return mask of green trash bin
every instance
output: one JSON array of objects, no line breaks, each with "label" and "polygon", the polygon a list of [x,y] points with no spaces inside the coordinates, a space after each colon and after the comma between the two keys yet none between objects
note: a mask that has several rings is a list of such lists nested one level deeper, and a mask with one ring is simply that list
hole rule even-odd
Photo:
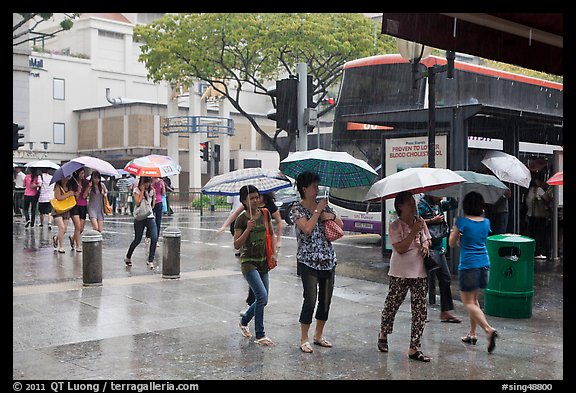
[{"label": "green trash bin", "polygon": [[504,234],[487,237],[487,248],[490,260],[490,267],[488,284],[484,292],[484,303],[485,313],[492,316],[512,318],[530,318],[532,314],[532,300],[534,292],[534,261],[535,241],[531,238],[515,234]]}]

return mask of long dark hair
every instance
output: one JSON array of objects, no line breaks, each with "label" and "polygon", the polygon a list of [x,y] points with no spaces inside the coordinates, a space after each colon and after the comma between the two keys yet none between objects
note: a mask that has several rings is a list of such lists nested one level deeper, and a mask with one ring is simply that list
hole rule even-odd
[{"label": "long dark hair", "polygon": [[99,171],[94,170],[91,175],[91,177],[90,181],[96,177],[100,180],[98,184],[98,188],[100,193],[103,193],[102,179],[101,175]]}]

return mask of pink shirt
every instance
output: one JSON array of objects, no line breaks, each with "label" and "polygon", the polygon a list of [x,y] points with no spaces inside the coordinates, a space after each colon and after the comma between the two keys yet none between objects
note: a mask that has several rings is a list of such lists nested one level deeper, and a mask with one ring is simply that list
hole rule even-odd
[{"label": "pink shirt", "polygon": [[79,206],[87,206],[88,202],[86,198],[84,198],[83,194],[88,184],[88,180],[82,180],[80,185],[79,183],[78,188],[80,192],[78,196],[77,198],[76,196],[76,204]]},{"label": "pink shirt", "polygon": [[36,196],[38,193],[38,187],[37,189],[39,179],[37,176],[34,183],[32,181],[32,176],[31,174],[27,174],[24,179],[24,185],[25,189],[24,192],[24,196]]},{"label": "pink shirt", "polygon": [[158,181],[153,183],[152,185],[155,191],[155,203],[159,203],[162,202],[163,188],[163,180],[161,179]]},{"label": "pink shirt", "polygon": [[423,258],[419,250],[421,243],[421,236],[424,240],[431,239],[427,226],[424,226],[420,236],[416,236],[405,253],[401,254],[397,252],[394,245],[407,237],[411,230],[409,226],[400,219],[397,219],[389,225],[389,240],[392,245],[392,254],[390,260],[390,266],[388,274],[390,276],[408,278],[424,278],[428,276],[424,266]]}]

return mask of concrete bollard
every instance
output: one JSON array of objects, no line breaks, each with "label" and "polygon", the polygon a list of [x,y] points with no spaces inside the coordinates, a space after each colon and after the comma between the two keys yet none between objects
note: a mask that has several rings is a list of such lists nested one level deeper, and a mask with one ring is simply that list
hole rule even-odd
[{"label": "concrete bollard", "polygon": [[180,243],[181,233],[179,229],[174,227],[167,227],[163,232],[163,240],[164,244],[163,251],[162,278],[175,279],[180,278]]},{"label": "concrete bollard", "polygon": [[83,286],[102,286],[102,236],[100,232],[93,230],[87,230],[82,233],[82,245],[83,251],[82,255],[83,269]]}]

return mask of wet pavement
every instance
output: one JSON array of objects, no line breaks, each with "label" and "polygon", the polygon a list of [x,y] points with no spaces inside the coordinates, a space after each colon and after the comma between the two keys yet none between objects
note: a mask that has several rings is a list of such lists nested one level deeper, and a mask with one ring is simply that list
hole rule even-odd
[{"label": "wet pavement", "polygon": [[[56,227],[49,233],[46,227],[25,230],[22,220],[15,218],[13,228],[13,380],[362,380],[380,380],[525,381],[551,381],[554,390],[563,386],[563,261],[536,261],[532,317],[518,319],[486,316],[500,334],[495,352],[488,355],[486,337],[480,336],[477,346],[466,345],[459,340],[468,331],[468,320],[460,324],[441,323],[439,319],[439,300],[429,307],[422,345],[422,351],[433,359],[430,363],[416,362],[407,358],[411,316],[409,301],[405,301],[396,317],[394,333],[389,336],[390,353],[380,353],[376,347],[381,312],[387,291],[387,260],[382,255],[378,240],[369,235],[347,235],[334,244],[339,259],[333,301],[324,335],[334,344],[333,348],[314,347],[312,355],[299,350],[299,314],[302,298],[301,282],[296,274],[295,257],[296,243],[290,226],[285,227],[279,265],[271,274],[269,302],[265,310],[266,333],[276,344],[272,347],[261,347],[241,335],[238,324],[248,288],[235,258],[230,233],[217,234],[216,230],[227,217],[227,213],[209,213],[201,217],[196,213],[178,213],[163,220],[163,229],[169,226],[181,230],[180,278],[174,279],[162,278],[162,263],[165,244],[162,237],[156,255],[157,271],[147,270],[144,243],[136,247],[131,268],[124,267],[123,258],[133,235],[131,218],[124,216],[106,217],[102,243],[102,286],[83,286],[83,259],[89,257],[66,248],[66,254],[59,254],[51,247],[51,234],[56,234]],[[455,315],[466,317],[454,282]]]}]

